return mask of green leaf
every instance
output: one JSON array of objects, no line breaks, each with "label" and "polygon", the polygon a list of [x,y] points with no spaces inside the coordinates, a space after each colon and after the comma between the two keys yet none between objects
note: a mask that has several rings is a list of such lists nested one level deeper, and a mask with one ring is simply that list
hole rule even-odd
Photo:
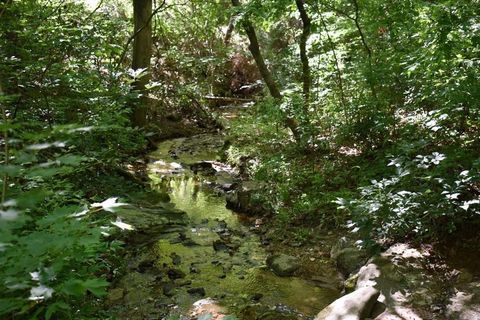
[{"label": "green leaf", "polygon": [[79,279],[73,279],[66,282],[63,287],[62,292],[76,297],[80,297],[84,295],[88,289],[94,296],[101,297],[107,294],[105,289],[110,285],[106,280],[102,279],[89,279],[84,281]]},{"label": "green leaf", "polygon": [[22,209],[29,208],[33,208],[37,206],[37,204],[45,200],[45,199],[49,194],[49,192],[41,188],[37,188],[23,193],[18,197],[16,199],[18,207]]},{"label": "green leaf", "polygon": [[37,161],[37,158],[35,154],[21,151],[19,151],[16,155],[15,159],[15,163],[22,164],[28,164],[33,163]]},{"label": "green leaf", "polygon": [[66,294],[69,295],[77,297],[81,297],[85,294],[87,289],[85,286],[83,281],[78,279],[71,279],[64,283],[63,287],[61,291]]},{"label": "green leaf", "polygon": [[55,314],[59,312],[67,313],[68,314],[70,310],[70,308],[66,303],[62,302],[55,302],[48,307],[45,314],[45,320],[49,320]]},{"label": "green leaf", "polygon": [[54,167],[48,168],[36,167],[28,172],[26,175],[29,178],[34,178],[39,177],[48,178],[63,172],[63,168]]},{"label": "green leaf", "polygon": [[21,171],[21,166],[13,165],[0,165],[0,175],[4,175],[5,174],[11,177],[18,176],[18,175]]},{"label": "green leaf", "polygon": [[97,278],[98,279],[90,279],[85,281],[84,284],[87,289],[93,294],[97,297],[101,297],[106,295],[107,294],[106,289],[109,285],[109,284],[106,280]]},{"label": "green leaf", "polygon": [[19,309],[22,307],[24,302],[20,299],[19,299],[4,298],[0,299],[0,315],[5,315],[10,313],[15,310]]},{"label": "green leaf", "polygon": [[[70,215],[76,212],[78,212],[81,207],[79,206],[67,206],[63,207],[61,207],[54,209],[52,213],[47,215],[41,219],[37,221],[37,225],[44,228],[52,227],[55,223],[62,223],[62,219],[64,222],[69,216]],[[64,228],[63,225],[62,228]]]},{"label": "green leaf", "polygon": [[57,158],[57,160],[58,162],[63,165],[77,166],[78,165],[82,162],[86,160],[86,158],[85,157],[71,154],[67,154]]}]

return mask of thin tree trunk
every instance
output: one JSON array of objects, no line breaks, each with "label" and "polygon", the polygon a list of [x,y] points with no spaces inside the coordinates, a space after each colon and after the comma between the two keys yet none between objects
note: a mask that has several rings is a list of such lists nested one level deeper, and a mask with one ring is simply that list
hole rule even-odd
[{"label": "thin tree trunk", "polygon": [[[283,97],[277,85],[274,80],[272,75],[266,64],[264,59],[261,53],[260,48],[255,30],[252,23],[248,18],[244,17],[242,20],[242,24],[246,34],[249,40],[249,49],[255,61],[261,75],[263,79],[266,84],[271,96],[275,99],[280,101]],[[301,133],[296,120],[287,116],[285,125],[291,130],[293,134],[296,141],[300,141],[301,137]],[[233,6],[240,7],[241,5],[239,0],[231,0]]]},{"label": "thin tree trunk", "polygon": [[302,22],[303,27],[302,33],[300,39],[300,57],[302,65],[302,73],[303,91],[305,106],[309,107],[308,106],[310,101],[311,79],[311,74],[308,57],[307,50],[307,42],[311,32],[311,20],[309,17],[304,5],[304,0],[295,0],[298,11],[299,11]]},{"label": "thin tree trunk", "polygon": [[376,98],[377,94],[375,85],[373,81],[373,70],[372,55],[372,51],[368,44],[366,40],[366,38],[360,25],[360,15],[358,2],[357,0],[353,0],[353,3],[355,11],[355,16],[353,19],[356,27],[358,31],[363,45],[367,53],[368,57],[368,61],[370,77],[369,82],[370,88],[372,92],[373,97]]},{"label": "thin tree trunk", "polygon": [[[150,61],[152,53],[152,25],[151,21],[152,13],[152,0],[133,0],[134,14],[134,28],[136,35],[133,44],[132,69],[150,69]],[[144,127],[147,122],[147,107],[148,101],[145,88],[150,79],[149,72],[148,74],[139,79],[133,84],[133,88],[142,94],[141,100],[134,105],[132,115],[132,125],[140,127]]]},{"label": "thin tree trunk", "polygon": [[[242,24],[249,40],[249,49],[256,63],[260,73],[266,84],[272,97],[276,99],[282,99],[282,96],[279,90],[277,85],[273,79],[272,75],[266,64],[264,59],[261,53],[259,45],[257,36],[254,28],[252,24],[248,18],[242,18]],[[241,5],[239,0],[232,0],[232,6],[240,7]]]},{"label": "thin tree trunk", "polygon": [[[330,35],[327,25],[322,15],[320,13],[320,20],[323,26],[333,54],[337,76],[340,94],[340,101],[344,110],[345,110],[346,113],[346,100],[344,90],[343,79],[342,72],[340,68],[339,61],[336,51],[334,42]],[[346,120],[348,124],[348,118],[346,114]]]},{"label": "thin tree trunk", "polygon": [[237,15],[233,15],[230,19],[229,22],[224,39],[224,43],[227,47],[230,43],[231,37],[234,30],[236,21],[238,17]]}]

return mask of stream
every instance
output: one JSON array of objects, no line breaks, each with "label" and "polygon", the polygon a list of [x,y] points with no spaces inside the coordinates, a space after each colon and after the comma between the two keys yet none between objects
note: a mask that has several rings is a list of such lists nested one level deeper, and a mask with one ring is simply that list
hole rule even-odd
[{"label": "stream", "polygon": [[127,273],[111,293],[110,298],[117,306],[121,318],[132,319],[311,319],[320,310],[337,298],[340,294],[337,290],[321,287],[312,282],[295,277],[278,277],[265,264],[268,253],[259,236],[254,217],[234,212],[226,208],[225,192],[236,182],[236,171],[218,160],[225,141],[219,134],[203,134],[194,137],[169,140],[159,144],[157,150],[149,155],[148,173],[152,187],[159,194],[168,194],[171,202],[149,206],[145,205],[130,209],[125,209],[123,218],[128,221],[128,212],[134,212],[138,216],[155,213],[168,218],[157,228],[155,223],[145,223],[146,234],[141,242],[145,242],[130,259]]}]

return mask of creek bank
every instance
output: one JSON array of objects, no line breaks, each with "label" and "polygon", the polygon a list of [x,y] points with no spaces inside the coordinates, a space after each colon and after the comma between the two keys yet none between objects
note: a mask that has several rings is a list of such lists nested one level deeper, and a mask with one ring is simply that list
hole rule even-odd
[{"label": "creek bank", "polygon": [[[354,270],[344,282],[347,294],[333,303],[319,314],[316,319],[342,319],[346,317],[350,319],[362,319],[355,310],[360,310],[362,305],[356,305],[359,300],[356,296],[359,290],[374,288],[378,293],[378,299],[375,298],[376,303],[368,317],[377,320],[395,320],[410,319],[414,320],[431,319],[480,319],[480,284],[478,271],[475,275],[465,269],[457,270],[448,265],[447,260],[440,258],[431,245],[413,246],[407,243],[396,243],[388,247],[378,254],[372,256],[359,268],[354,269],[365,256],[365,251],[354,246],[354,242],[342,238],[332,248],[332,257],[337,256],[336,265],[343,263],[343,259],[339,253],[350,251],[358,253],[352,255],[353,262],[349,264]],[[349,317],[342,311],[347,309],[346,305],[351,305]]]},{"label": "creek bank", "polygon": [[[375,320],[430,319],[480,319],[480,273],[476,269],[459,268],[462,264],[460,260],[450,261],[431,245],[414,245],[407,243],[394,243],[383,247],[380,253],[373,254],[361,247],[362,243],[348,234],[347,230],[326,231],[320,227],[309,229],[311,236],[299,243],[294,230],[302,230],[306,226],[290,226],[286,229],[282,229],[265,218],[259,234],[270,242],[268,250],[276,254],[285,254],[297,257],[300,267],[295,273],[313,281],[319,280],[322,285],[337,287],[343,292],[344,296],[363,288],[373,287],[380,292],[370,317]],[[325,264],[329,264],[338,271],[337,275],[320,270]],[[465,261],[470,261],[473,257],[467,257]],[[336,313],[324,313],[332,315]]]},{"label": "creek bank", "polygon": [[[374,311],[370,316],[376,320],[429,319],[480,319],[480,274],[477,267],[480,257],[475,250],[461,250],[457,253],[458,246],[454,242],[446,249],[440,250],[432,245],[415,245],[404,243],[383,244],[380,253],[373,254],[362,248],[362,242],[355,238],[347,239],[356,236],[345,229],[326,230],[320,226],[314,227],[302,223],[283,225],[273,220],[267,213],[260,218],[263,222],[258,232],[264,241],[268,243],[267,250],[275,255],[284,254],[297,257],[300,265],[295,274],[330,287],[337,287],[346,295],[357,290],[368,287],[375,287],[380,293]],[[232,199],[232,207],[248,211],[249,207],[259,207],[253,200],[257,191],[263,192],[264,185],[253,183],[254,188],[247,188],[244,195],[241,189]],[[318,265],[332,264],[339,274],[335,276],[319,269]],[[447,251],[448,255],[442,256],[442,251]]]}]

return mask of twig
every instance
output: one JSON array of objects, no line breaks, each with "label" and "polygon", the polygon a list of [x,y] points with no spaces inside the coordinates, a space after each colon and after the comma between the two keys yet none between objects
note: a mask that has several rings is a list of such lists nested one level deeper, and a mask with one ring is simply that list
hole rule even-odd
[{"label": "twig", "polygon": [[358,31],[360,35],[361,40],[366,50],[370,60],[371,60],[372,51],[371,50],[366,41],[365,35],[364,34],[361,28],[359,21],[359,8],[357,0],[353,0],[353,2],[355,10],[355,14],[354,21]]},{"label": "twig", "polygon": [[208,95],[207,96],[203,96],[204,99],[209,101],[226,102],[253,102],[256,100],[254,99],[243,98],[229,97],[220,97]]},{"label": "twig", "polygon": [[359,20],[360,16],[358,3],[357,0],[352,0],[353,2],[354,7],[355,11],[355,16],[354,21],[364,47],[367,52],[368,57],[368,61],[370,76],[369,83],[372,94],[375,98],[377,97],[376,90],[374,83],[372,82],[373,70],[372,55],[372,51],[368,45],[364,34],[360,25]]},{"label": "twig", "polygon": [[326,7],[328,9],[339,14],[340,15],[352,20],[354,20],[354,18],[352,17],[344,11],[341,10],[327,3],[321,2],[320,5],[322,5]]},{"label": "twig", "polygon": [[12,1],[13,0],[8,0],[3,3],[3,7],[1,11],[0,12],[0,18],[2,17],[5,12],[7,7]]},{"label": "twig", "polygon": [[83,22],[85,23],[86,22],[98,11],[103,4],[104,0],[100,0],[99,4],[97,6],[87,17]]}]

